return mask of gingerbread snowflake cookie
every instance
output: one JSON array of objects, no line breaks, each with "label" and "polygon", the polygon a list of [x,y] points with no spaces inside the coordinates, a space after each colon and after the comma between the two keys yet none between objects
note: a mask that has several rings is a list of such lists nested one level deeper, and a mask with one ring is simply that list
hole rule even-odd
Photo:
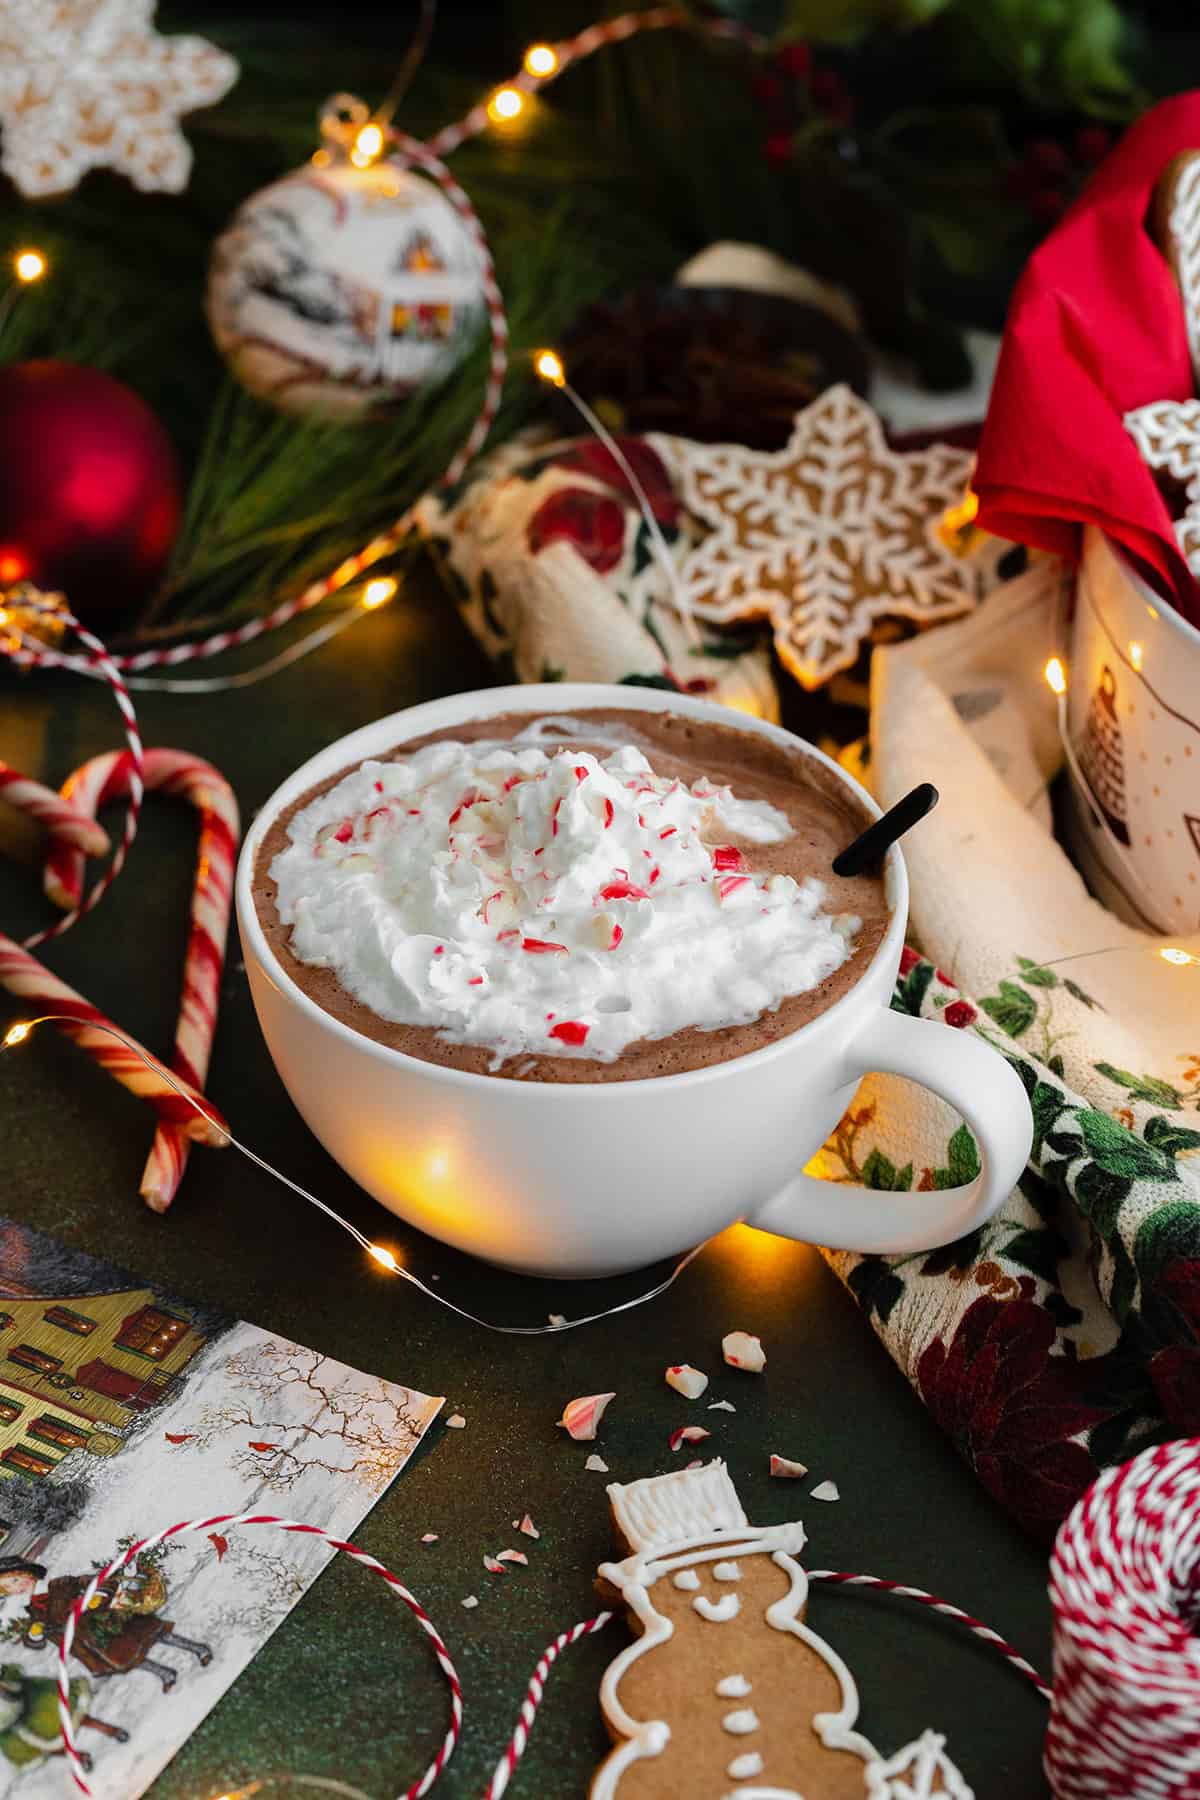
[{"label": "gingerbread snowflake cookie", "polygon": [[809,1582],[798,1559],[806,1538],[800,1523],[762,1528],[750,1525],[724,1463],[716,1463],[608,1488],[614,1523],[625,1560],[600,1565],[600,1592],[624,1606],[637,1637],[610,1665],[601,1684],[601,1705],[615,1747],[593,1778],[590,1800],[789,1800],[972,1800],[971,1791],[945,1753],[943,1738],[930,1731],[890,1759],[883,1759],[856,1727],[859,1700],[851,1674],[835,1651],[804,1624]]},{"label": "gingerbread snowflake cookie", "polygon": [[1200,386],[1200,150],[1190,150],[1172,159],[1157,184],[1151,210],[1151,231],[1166,256],[1180,290],[1194,375]]},{"label": "gingerbread snowflake cookie", "polygon": [[1193,575],[1200,577],[1200,400],[1164,401],[1147,404],[1126,414],[1123,421],[1143,460],[1156,476],[1174,516],[1175,535],[1181,551]]},{"label": "gingerbread snowflake cookie", "polygon": [[679,567],[684,599],[698,617],[718,622],[769,617],[780,657],[803,686],[813,688],[854,662],[875,621],[889,615],[928,624],[970,612],[994,576],[992,553],[957,556],[937,532],[944,513],[962,502],[973,469],[970,454],[943,444],[904,454],[888,448],[878,416],[849,387],[837,384],[797,415],[789,445],[776,453],[661,436],[650,439],[673,473],[679,494],[696,526],[695,540]]}]

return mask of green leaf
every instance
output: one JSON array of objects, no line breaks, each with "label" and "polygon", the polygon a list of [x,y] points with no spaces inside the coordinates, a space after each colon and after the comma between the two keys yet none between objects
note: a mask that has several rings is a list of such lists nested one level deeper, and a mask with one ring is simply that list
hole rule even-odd
[{"label": "green leaf", "polygon": [[920,1016],[924,1000],[934,973],[932,964],[923,960],[916,963],[906,976],[902,977],[892,1004],[893,1008],[916,1017]]},{"label": "green leaf", "polygon": [[1146,1121],[1143,1134],[1146,1141],[1165,1154],[1174,1157],[1181,1153],[1200,1148],[1200,1132],[1176,1124],[1161,1116],[1154,1116]]},{"label": "green leaf", "polygon": [[1083,1107],[1077,1115],[1086,1149],[1098,1166],[1113,1175],[1134,1180],[1169,1181],[1177,1179],[1173,1159],[1127,1130],[1104,1113]]},{"label": "green leaf", "polygon": [[1131,1180],[1106,1170],[1098,1164],[1089,1162],[1081,1169],[1074,1183],[1074,1198],[1079,1210],[1089,1221],[1099,1236],[1110,1243],[1116,1235],[1120,1212],[1131,1191],[1133,1184]]},{"label": "green leaf", "polygon": [[883,1258],[867,1257],[852,1270],[847,1278],[847,1285],[867,1314],[875,1314],[881,1324],[887,1323],[893,1309],[904,1293],[904,1281]]},{"label": "green leaf", "polygon": [[1046,1066],[1057,1076],[1061,1079],[1065,1079],[1065,1063],[1061,1054],[1055,1053],[1048,1061]]},{"label": "green leaf", "polygon": [[901,1182],[899,1178],[901,1173],[884,1153],[876,1148],[871,1150],[863,1165],[862,1174],[864,1184],[869,1188],[885,1191],[893,1191],[901,1187],[907,1187],[911,1182],[911,1164],[906,1167],[908,1182]]},{"label": "green leaf", "polygon": [[1071,996],[1091,1010],[1104,1010],[1097,1001],[1076,984],[1072,979],[1064,978],[1063,985],[1065,989]]},{"label": "green leaf", "polygon": [[1138,1230],[1133,1247],[1134,1261],[1143,1283],[1152,1285],[1156,1276],[1176,1261],[1196,1259],[1200,1254],[1200,1204],[1187,1200],[1168,1202],[1151,1213]]},{"label": "green leaf", "polygon": [[980,1161],[975,1141],[967,1126],[963,1124],[959,1126],[951,1137],[948,1148],[949,1173],[953,1185],[962,1185],[974,1180],[980,1172]]},{"label": "green leaf", "polygon": [[1019,1231],[1002,1246],[1002,1253],[1004,1258],[1030,1271],[1050,1283],[1057,1281],[1057,1264],[1070,1248],[1058,1232],[1043,1228],[1034,1227]]},{"label": "green leaf", "polygon": [[1033,1156],[1040,1156],[1044,1140],[1068,1105],[1062,1091],[1050,1084],[1038,1081],[1030,1098],[1034,1124]]},{"label": "green leaf", "polygon": [[1139,1076],[1105,1062],[1099,1062],[1094,1065],[1097,1072],[1116,1084],[1128,1090],[1133,1099],[1164,1106],[1178,1110],[1184,1106],[1185,1098],[1173,1085],[1159,1078],[1145,1075]]},{"label": "green leaf", "polygon": [[1072,1161],[1085,1153],[1082,1137],[1075,1133],[1067,1131],[1048,1131],[1044,1139],[1045,1148],[1053,1152],[1058,1157]]},{"label": "green leaf", "polygon": [[1108,1247],[1113,1263],[1113,1275],[1109,1301],[1110,1308],[1118,1323],[1123,1323],[1128,1313],[1137,1289],[1138,1281],[1137,1271],[1120,1235],[1116,1234],[1109,1240]]},{"label": "green leaf", "polygon": [[998,995],[981,998],[980,1005],[1000,1028],[1014,1038],[1020,1037],[1036,1017],[1037,1009],[1034,999],[1014,981],[1007,979],[1000,981]]},{"label": "green leaf", "polygon": [[1025,957],[1018,957],[1022,980],[1031,985],[1048,989],[1058,987],[1059,979],[1052,970]]}]

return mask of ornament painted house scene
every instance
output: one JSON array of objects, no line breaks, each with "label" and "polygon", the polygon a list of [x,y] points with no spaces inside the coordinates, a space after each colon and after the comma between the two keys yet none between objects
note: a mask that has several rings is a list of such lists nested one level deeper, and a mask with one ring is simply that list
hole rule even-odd
[{"label": "ornament painted house scene", "polygon": [[1200,1415],[1200,24],[1172,0],[364,0],[342,13],[314,0],[0,0],[0,1657],[0,1798],[304,1800],[319,1792],[597,1800],[1196,1800],[1200,1777],[1194,1606]]}]

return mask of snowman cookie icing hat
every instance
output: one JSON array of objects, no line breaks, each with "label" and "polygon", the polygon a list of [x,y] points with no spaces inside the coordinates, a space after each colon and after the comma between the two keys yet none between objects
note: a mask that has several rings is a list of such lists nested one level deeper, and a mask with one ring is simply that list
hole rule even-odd
[{"label": "snowman cookie icing hat", "polygon": [[859,1702],[853,1678],[838,1653],[804,1623],[809,1581],[797,1558],[806,1540],[799,1521],[761,1528],[750,1523],[724,1463],[715,1463],[608,1488],[614,1526],[625,1560],[601,1564],[597,1584],[606,1598],[621,1603],[638,1635],[611,1663],[601,1682],[601,1707],[615,1747],[593,1777],[590,1800],[832,1800],[971,1800],[971,1790],[944,1752],[944,1739],[930,1731],[886,1761],[856,1728]]}]

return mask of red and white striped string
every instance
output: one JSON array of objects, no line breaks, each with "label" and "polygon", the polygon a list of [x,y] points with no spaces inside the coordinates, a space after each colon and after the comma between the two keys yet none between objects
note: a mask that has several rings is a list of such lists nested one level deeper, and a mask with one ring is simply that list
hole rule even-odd
[{"label": "red and white striped string", "polygon": [[460,1680],[443,1639],[422,1605],[404,1584],[378,1560],[354,1544],[337,1538],[318,1525],[267,1514],[243,1512],[182,1521],[135,1542],[98,1571],[73,1605],[65,1624],[58,1652],[57,1680],[59,1717],[64,1749],[77,1790],[86,1797],[92,1793],[77,1743],[71,1714],[69,1660],[78,1624],[102,1584],[154,1546],[183,1535],[244,1527],[273,1526],[284,1532],[316,1537],[380,1576],[414,1616],[429,1640],[450,1692],[451,1722],[437,1753],[420,1778],[404,1791],[403,1800],[422,1800],[437,1781],[453,1753],[461,1732],[463,1706]]},{"label": "red and white striped string", "polygon": [[[494,1770],[482,1800],[501,1800],[524,1754],[544,1693],[544,1686],[550,1670],[560,1653],[584,1637],[603,1629],[614,1615],[605,1611],[559,1635],[542,1654],[534,1670],[521,1705],[518,1723]],[[821,1570],[808,1572],[808,1581],[834,1585],[864,1587],[918,1602],[963,1626],[1005,1658],[1048,1701],[1052,1694],[1049,1686],[1025,1658],[1002,1637],[973,1616],[925,1590],[868,1575]],[[1105,1790],[1105,1800],[1118,1800],[1117,1790]]]},{"label": "red and white striped string", "polygon": [[122,836],[106,870],[90,891],[53,924],[23,940],[27,950],[59,936],[97,905],[122,869],[137,830],[144,789],[144,752],[132,700],[116,662],[102,643],[69,612],[47,603],[22,599],[22,613],[43,613],[70,627],[89,653],[86,659],[70,657],[42,645],[18,629],[12,642],[6,638],[0,646],[17,664],[26,667],[65,667],[90,674],[96,673],[109,685],[122,720],[130,760],[127,779],[128,803]]},{"label": "red and white striped string", "polygon": [[531,1676],[520,1710],[519,1720],[510,1741],[496,1766],[485,1794],[485,1800],[499,1800],[504,1793],[524,1753],[544,1692],[544,1684],[551,1668],[561,1652],[581,1639],[598,1631],[608,1624],[613,1615],[605,1611],[561,1633],[543,1652]]},{"label": "red and white striped string", "polygon": [[[422,143],[388,126],[386,133],[390,156],[403,166],[417,165],[439,185],[475,242],[480,259],[480,277],[491,337],[489,367],[480,408],[466,438],[435,485],[453,486],[485,442],[499,410],[508,363],[508,324],[486,235],[470,199],[441,159],[490,126],[487,103],[481,101],[463,118]],[[262,616],[198,640],[111,657],[112,666],[134,674],[210,658],[249,643],[303,615],[362,576],[368,569],[398,549],[412,529],[414,509],[409,508],[390,526],[324,576]],[[664,7],[632,13],[595,25],[555,46],[556,68],[543,78],[521,70],[508,84],[529,94],[563,73],[567,67],[602,48],[646,32],[667,29],[690,29],[712,38],[734,41],[756,51],[764,40],[731,20],[698,21],[680,7]],[[230,685],[249,685],[254,675],[271,672],[264,668],[230,680]],[[297,654],[325,640],[314,633],[312,642],[292,647]],[[169,691],[186,691],[183,683],[162,681]],[[196,691],[213,691],[214,681],[196,682]],[[290,654],[271,665],[282,667],[296,658]],[[75,659],[61,658],[62,666],[82,667]],[[147,687],[161,684],[143,678],[137,685]],[[61,921],[54,932],[67,928]]]},{"label": "red and white striped string", "polygon": [[[603,48],[647,32],[668,29],[687,29],[715,38],[738,42],[750,50],[763,49],[765,40],[733,20],[700,20],[681,6],[664,6],[638,12],[629,12],[607,21],[597,22],[569,39],[549,45],[555,55],[555,66],[542,76],[523,68],[501,86],[532,95],[558,78],[573,64]],[[486,130],[491,123],[486,100],[479,102],[459,121],[443,128],[430,139],[430,148],[440,156],[450,155],[465,142]]]},{"label": "red and white striped string", "polygon": [[819,1570],[807,1572],[809,1581],[838,1586],[858,1587],[886,1593],[916,1602],[963,1626],[981,1641],[997,1651],[1048,1701],[1051,1696],[1051,1688],[1028,1661],[1008,1642],[979,1619],[939,1597],[921,1589],[865,1574]]},{"label": "red and white striped string", "polygon": [[1061,1525],[1051,1560],[1050,1594],[1054,1610],[1055,1684],[1045,1754],[1045,1770],[1057,1800],[1192,1800],[1200,1793],[1200,1638],[1195,1633],[1200,1602],[1200,1438],[1159,1445],[1101,1476]]}]

